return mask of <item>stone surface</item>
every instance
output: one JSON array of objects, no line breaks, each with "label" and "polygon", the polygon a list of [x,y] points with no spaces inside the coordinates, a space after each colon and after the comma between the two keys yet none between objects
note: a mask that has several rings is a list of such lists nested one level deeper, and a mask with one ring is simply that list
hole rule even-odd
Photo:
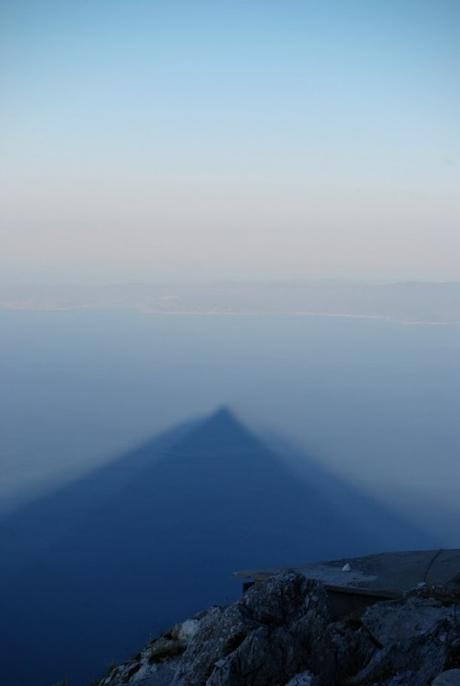
[{"label": "stone surface", "polygon": [[364,628],[368,631],[378,648],[366,666],[350,680],[350,684],[362,686],[371,683],[384,683],[388,680],[401,674],[405,674],[403,683],[409,686],[424,686],[429,684],[444,667],[447,661],[450,642],[455,626],[454,608],[440,603],[436,598],[422,597],[412,595],[403,602],[380,602],[367,609],[361,620]]},{"label": "stone surface", "polygon": [[380,602],[367,609],[362,618],[362,623],[378,643],[382,646],[386,646],[403,641],[407,641],[413,638],[423,638],[432,634],[441,625],[447,622],[452,615],[452,609],[443,605],[434,598],[419,598],[412,595],[403,605],[399,602]]},{"label": "stone surface", "polygon": [[325,631],[329,621],[326,593],[321,585],[316,582],[307,580],[301,575],[291,573],[269,579],[266,583],[253,586],[239,602],[223,610],[216,609],[213,613],[206,616],[184,654],[179,672],[179,676],[187,686],[199,686],[205,683],[211,686],[216,686],[246,683],[250,686],[267,686],[280,683],[309,666],[309,662],[315,661],[316,639]]},{"label": "stone surface", "polygon": [[455,686],[460,683],[460,626],[457,609],[457,599],[426,587],[398,601],[377,602],[362,612],[334,622],[330,617],[326,590],[320,583],[294,571],[269,578],[253,586],[235,603],[227,607],[212,607],[193,618],[186,620],[150,643],[133,659],[115,668],[103,679],[98,682],[98,686],[120,686],[124,684],[135,686],[370,686]]},{"label": "stone surface", "polygon": [[316,681],[317,681],[315,676],[310,673],[312,672],[307,671],[297,675],[290,679],[286,686],[315,686]]},{"label": "stone surface", "polygon": [[460,686],[460,669],[454,669],[443,672],[437,676],[433,682],[433,686]]}]

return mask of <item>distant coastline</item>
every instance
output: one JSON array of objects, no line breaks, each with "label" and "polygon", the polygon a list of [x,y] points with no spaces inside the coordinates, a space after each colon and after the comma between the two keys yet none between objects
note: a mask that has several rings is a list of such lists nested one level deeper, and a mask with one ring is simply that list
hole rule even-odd
[{"label": "distant coastline", "polygon": [[408,325],[433,325],[460,323],[460,282],[443,283],[409,282],[381,284],[323,280],[281,281],[282,282],[219,281],[198,283],[194,282],[186,283],[179,282],[95,285],[0,286],[0,310],[21,310],[58,312],[74,310],[102,310],[125,309],[153,315],[240,316],[274,316],[318,317],[381,320]]},{"label": "distant coastline", "polygon": [[407,326],[442,326],[460,324],[460,319],[444,319],[440,320],[399,318],[381,314],[323,311],[307,310],[303,311],[275,310],[271,311],[263,310],[240,310],[242,311],[223,309],[204,310],[194,309],[172,310],[149,308],[141,306],[85,304],[78,305],[26,304],[16,304],[0,303],[0,311],[38,312],[56,313],[89,310],[98,311],[117,310],[129,310],[147,315],[164,316],[199,316],[210,317],[214,316],[271,317],[275,316],[331,318],[365,320],[371,320],[399,324]]}]

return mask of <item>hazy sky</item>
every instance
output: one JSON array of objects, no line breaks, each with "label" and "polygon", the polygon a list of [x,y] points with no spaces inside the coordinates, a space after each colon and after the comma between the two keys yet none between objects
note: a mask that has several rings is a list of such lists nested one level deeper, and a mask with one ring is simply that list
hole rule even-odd
[{"label": "hazy sky", "polygon": [[269,0],[0,0],[1,191],[0,270],[3,279],[26,280],[146,279],[161,275],[271,277],[313,276],[389,279],[460,279],[460,124],[460,2],[456,0],[340,0],[334,1]]}]

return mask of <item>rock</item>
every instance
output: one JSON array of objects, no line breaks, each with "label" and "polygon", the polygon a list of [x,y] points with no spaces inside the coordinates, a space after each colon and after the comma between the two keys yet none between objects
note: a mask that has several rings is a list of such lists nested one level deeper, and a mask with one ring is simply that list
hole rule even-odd
[{"label": "rock", "polygon": [[311,672],[307,671],[300,674],[298,674],[291,679],[289,681],[285,686],[315,686],[317,681],[315,676],[311,674]]},{"label": "rock", "polygon": [[368,664],[377,649],[375,642],[365,628],[355,620],[343,620],[329,625],[323,638],[323,643],[326,647],[327,659],[320,670],[323,684],[331,684],[335,681],[340,683],[351,675],[356,674]]},{"label": "rock", "polygon": [[455,622],[453,630],[450,632],[448,644],[448,655],[446,667],[448,669],[460,668],[460,623],[457,619],[457,622]]},{"label": "rock", "polygon": [[160,662],[177,656],[181,654],[185,651],[186,647],[183,641],[176,639],[170,639],[165,637],[161,637],[151,645],[149,657],[149,662]]},{"label": "rock", "polygon": [[432,686],[460,686],[460,669],[452,669],[447,671],[443,672],[437,676],[433,682]]},{"label": "rock", "polygon": [[117,686],[121,684],[132,684],[138,686],[180,686],[175,677],[178,665],[178,657],[185,651],[187,641],[195,632],[200,620],[195,618],[176,625],[170,630],[158,638],[151,641],[142,652],[138,654],[129,661],[111,670],[108,676],[97,682],[97,686]]},{"label": "rock", "polygon": [[397,601],[379,601],[365,610],[333,622],[329,614],[327,593],[319,582],[306,579],[303,575],[289,572],[255,584],[235,603],[227,607],[213,607],[173,627],[148,645],[129,661],[111,670],[97,686],[257,686],[421,686],[460,686],[460,626],[456,614],[456,601],[448,594],[425,587]]},{"label": "rock", "polygon": [[188,619],[178,626],[177,635],[179,639],[186,642],[195,636],[199,626],[199,619]]},{"label": "rock", "polygon": [[436,600],[431,598],[419,598],[411,596],[402,605],[400,601],[380,602],[367,609],[362,618],[362,623],[378,643],[382,646],[387,646],[397,642],[405,641],[415,637],[423,638],[432,634],[441,624],[445,624],[452,616],[452,609],[444,606]]},{"label": "rock", "polygon": [[359,686],[371,683],[384,684],[398,682],[388,681],[402,673],[406,674],[404,682],[407,686],[424,686],[429,684],[444,667],[448,654],[448,639],[452,626],[452,609],[444,606],[435,599],[411,597],[404,602],[379,602],[367,609],[362,618],[362,624],[379,647],[367,665],[348,682],[354,686]]},{"label": "rock", "polygon": [[326,593],[319,583],[305,579],[302,575],[289,573],[274,577],[249,589],[239,602],[224,610],[217,610],[205,618],[185,651],[178,674],[186,686],[215,686],[245,684],[249,686],[263,686],[278,685],[285,680],[320,660],[318,640],[326,630],[329,619]]}]

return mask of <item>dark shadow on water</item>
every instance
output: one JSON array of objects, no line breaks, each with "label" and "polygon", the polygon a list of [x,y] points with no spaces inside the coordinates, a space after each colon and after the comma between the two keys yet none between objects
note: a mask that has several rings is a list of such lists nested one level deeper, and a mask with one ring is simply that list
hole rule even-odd
[{"label": "dark shadow on water", "polygon": [[407,522],[326,471],[305,456],[291,456],[293,467],[224,408],[205,420],[186,424],[155,438],[103,468],[22,509],[3,523],[1,534],[3,568],[0,598],[1,649],[2,674],[8,686],[48,686],[68,674],[72,686],[83,686],[113,661],[119,661],[141,647],[147,636],[208,605],[232,601],[241,591],[231,574],[235,569],[289,565],[309,561],[354,555],[385,549],[431,547],[434,543]]}]

